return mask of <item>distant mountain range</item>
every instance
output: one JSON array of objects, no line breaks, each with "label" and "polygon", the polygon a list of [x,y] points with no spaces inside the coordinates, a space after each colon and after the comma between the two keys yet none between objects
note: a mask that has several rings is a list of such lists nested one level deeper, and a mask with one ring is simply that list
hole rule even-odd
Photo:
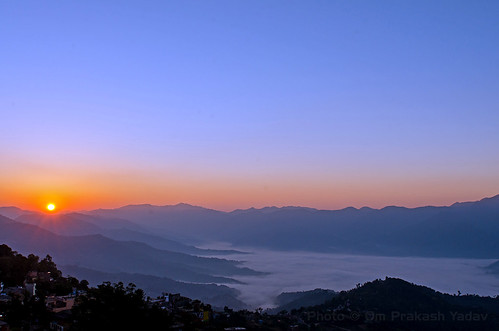
[{"label": "distant mountain range", "polygon": [[[82,212],[48,214],[24,210],[14,207],[0,207],[0,243],[5,243],[21,253],[50,254],[66,270],[79,278],[88,278],[96,282],[115,279],[133,280],[152,293],[159,293],[167,287],[187,291],[189,296],[218,304],[229,303],[239,307],[244,305],[237,299],[238,291],[209,284],[229,284],[239,282],[233,277],[264,275],[260,272],[246,268],[240,262],[211,256],[241,253],[235,250],[208,250],[195,245],[222,242],[237,248],[261,248],[286,251],[307,251],[392,256],[453,257],[499,259],[499,195],[474,202],[458,203],[445,207],[422,207],[418,208],[390,207],[379,209],[351,207],[339,210],[323,210],[301,207],[271,207],[225,212],[184,204],[170,206],[132,205],[114,209],[102,209]],[[304,294],[297,302],[289,301],[280,305],[290,308],[310,299]],[[487,268],[488,272],[499,274],[498,261]],[[311,300],[330,293],[311,293]]]},{"label": "distant mountain range", "polygon": [[147,205],[130,205],[115,209],[101,209],[77,213],[49,215],[20,210],[14,207],[0,208],[0,215],[13,217],[16,221],[36,225],[61,235],[99,234],[115,240],[128,240],[146,243],[155,248],[199,255],[230,253],[196,248],[194,245],[222,242],[231,244],[235,247],[256,247],[279,250],[297,250],[391,256],[452,257],[475,258],[499,258],[499,195],[473,202],[457,203],[450,206],[409,208],[391,206],[380,209],[374,209],[366,207],[358,209],[351,207],[339,210],[323,210],[301,207],[268,207],[260,209],[254,208],[225,212],[184,204],[161,206]]},{"label": "distant mountain range", "polygon": [[[206,299],[211,302],[220,303],[224,298],[228,302],[237,303],[237,291],[219,288],[214,285],[202,285],[213,283],[238,283],[230,276],[239,275],[261,275],[262,273],[243,267],[239,266],[240,262],[217,258],[210,258],[192,255],[180,252],[158,249],[137,241],[120,241],[111,239],[100,234],[70,235],[60,235],[47,230],[41,227],[58,228],[63,232],[76,232],[95,231],[94,225],[89,222],[82,222],[78,218],[66,215],[42,216],[38,214],[25,214],[18,217],[25,221],[39,222],[41,226],[24,223],[0,216],[0,243],[4,243],[21,253],[32,253],[42,256],[49,254],[63,266],[71,266],[66,268],[71,271],[72,275],[82,279],[82,274],[87,275],[92,271],[92,279],[96,282],[118,279],[116,275],[131,281],[136,281],[142,284],[148,284],[147,288],[155,293],[166,291],[173,285],[172,291],[178,289],[189,290],[191,296]],[[178,281],[198,283],[199,285],[178,282]],[[217,295],[215,289],[221,291]],[[118,233],[124,230],[119,228]],[[207,296],[208,291],[211,296]]]},{"label": "distant mountain range", "polygon": [[[168,239],[164,236],[155,235],[154,232],[126,219],[116,218],[108,218],[77,213],[57,214],[50,214],[30,212],[26,212],[20,215],[14,220],[17,222],[35,225],[52,232],[61,235],[75,236],[100,234],[111,239],[122,241],[135,241],[145,243],[155,248],[198,255],[213,255],[222,254],[243,253],[235,250],[220,250],[200,249],[191,245],[186,245],[174,240]],[[0,207],[0,216],[3,210]]]},{"label": "distant mountain range", "polygon": [[56,234],[34,225],[22,223],[0,216],[0,241],[8,244],[18,251],[25,252],[29,251],[40,255],[49,254],[63,264],[71,264],[108,272],[138,272],[151,275],[164,276],[179,280],[198,282],[207,282],[230,283],[235,281],[225,276],[238,275],[258,275],[259,273],[249,269],[239,267],[237,261],[231,261],[223,259],[200,257],[178,252],[156,249],[142,242],[130,241],[119,241],[111,239],[99,234],[93,235],[69,236]]},{"label": "distant mountain range", "polygon": [[126,219],[163,236],[173,236],[194,244],[214,242],[226,242],[238,247],[259,247],[280,250],[299,250],[391,256],[454,257],[477,258],[499,258],[499,195],[474,202],[458,203],[444,207],[429,207],[410,208],[390,206],[381,209],[363,208],[358,209],[351,207],[340,210],[319,210],[311,208],[293,207],[252,209],[224,212],[183,204],[168,206],[136,205],[113,209],[102,209],[84,212],[89,215],[111,218]]}]

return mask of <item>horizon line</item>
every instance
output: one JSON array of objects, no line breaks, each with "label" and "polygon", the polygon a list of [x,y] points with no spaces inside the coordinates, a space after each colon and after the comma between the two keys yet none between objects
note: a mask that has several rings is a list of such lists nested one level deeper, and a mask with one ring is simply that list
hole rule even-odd
[{"label": "horizon line", "polygon": [[[457,201],[447,205],[422,205],[414,207],[410,207],[397,205],[388,205],[378,208],[367,206],[363,206],[358,208],[351,205],[343,208],[335,209],[326,209],[295,205],[288,205],[278,206],[274,205],[257,208],[253,206],[248,208],[238,208],[226,211],[188,203],[182,202],[174,204],[156,205],[148,203],[132,203],[112,208],[113,207],[103,208],[103,207],[92,209],[78,210],[64,209],[50,214],[58,214],[81,213],[103,210],[115,210],[128,207],[150,206],[151,207],[173,207],[185,205],[186,206],[205,209],[229,214],[238,211],[260,210],[273,208],[278,209],[294,208],[299,209],[308,209],[318,211],[339,211],[349,209],[353,209],[358,210],[365,209],[380,210],[392,207],[396,208],[415,209],[429,207],[449,207],[458,204],[474,203],[489,199],[499,198],[499,194],[491,196],[487,196],[477,200],[465,201]],[[30,212],[40,213],[40,211],[25,209],[12,205],[8,206],[0,206],[0,208],[14,208]]]}]

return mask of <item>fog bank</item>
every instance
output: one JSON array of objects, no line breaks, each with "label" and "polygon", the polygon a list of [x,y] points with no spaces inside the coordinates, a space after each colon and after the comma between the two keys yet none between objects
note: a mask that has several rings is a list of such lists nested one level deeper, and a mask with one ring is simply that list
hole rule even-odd
[{"label": "fog bank", "polygon": [[460,259],[438,258],[396,257],[364,256],[303,252],[284,252],[232,247],[240,250],[251,251],[253,254],[239,255],[230,255],[231,259],[244,261],[244,266],[260,271],[271,273],[264,276],[240,276],[234,277],[246,284],[240,285],[227,284],[241,291],[239,299],[252,306],[266,308],[274,306],[274,298],[282,292],[309,290],[320,288],[330,289],[338,291],[351,289],[358,283],[362,283],[379,278],[396,277],[421,285],[430,287],[438,291],[453,294],[460,290],[462,294],[473,294],[494,296],[499,294],[499,278],[485,272],[484,267],[495,261],[487,259]]}]

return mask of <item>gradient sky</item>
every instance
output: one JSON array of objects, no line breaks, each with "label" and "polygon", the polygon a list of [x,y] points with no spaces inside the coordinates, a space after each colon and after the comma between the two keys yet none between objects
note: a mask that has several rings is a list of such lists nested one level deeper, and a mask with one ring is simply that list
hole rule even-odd
[{"label": "gradient sky", "polygon": [[409,206],[450,204],[455,201],[473,200],[499,193],[499,1],[53,1],[0,1],[0,205],[15,205],[26,208],[38,208],[52,200],[64,209],[85,209],[118,206],[131,203],[173,204],[184,202],[225,210],[272,205],[302,205],[323,208],[399,205]]}]

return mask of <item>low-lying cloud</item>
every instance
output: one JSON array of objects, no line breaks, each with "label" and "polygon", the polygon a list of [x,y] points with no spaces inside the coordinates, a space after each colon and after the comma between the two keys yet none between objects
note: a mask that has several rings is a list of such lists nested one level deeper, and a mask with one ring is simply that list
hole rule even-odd
[{"label": "low-lying cloud", "polygon": [[230,256],[231,259],[244,261],[244,266],[260,271],[268,272],[271,274],[256,277],[250,276],[239,276],[235,278],[246,283],[242,285],[228,285],[241,291],[240,299],[251,306],[267,308],[274,306],[274,298],[282,292],[293,291],[311,290],[317,288],[325,288],[339,291],[353,288],[357,284],[388,276],[401,278],[414,283],[427,286],[439,291],[453,294],[459,291],[463,294],[474,294],[496,296],[499,292],[499,278],[486,272],[483,268],[496,260],[482,259],[430,258],[408,257],[388,257],[349,255],[303,252],[283,252],[251,249],[253,254]]}]

